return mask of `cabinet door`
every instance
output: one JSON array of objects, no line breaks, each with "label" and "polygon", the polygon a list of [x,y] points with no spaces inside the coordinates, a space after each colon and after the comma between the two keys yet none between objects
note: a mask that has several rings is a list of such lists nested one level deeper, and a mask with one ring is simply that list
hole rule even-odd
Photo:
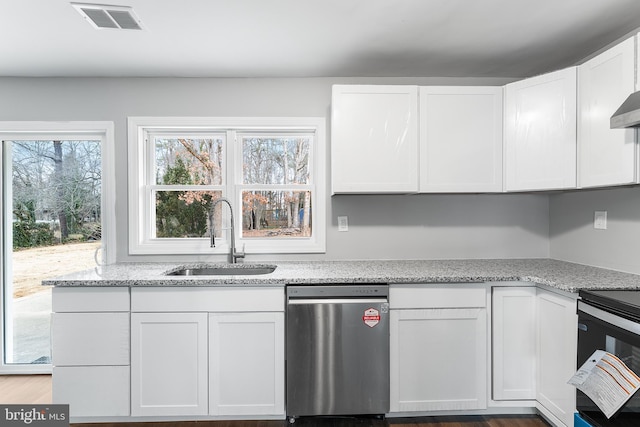
[{"label": "cabinet door", "polygon": [[578,70],[579,86],[579,123],[578,132],[579,154],[579,187],[591,187],[635,183],[636,156],[635,129],[610,129],[610,117],[634,90],[635,58],[635,38],[632,37],[601,54],[580,66]]},{"label": "cabinet door", "polygon": [[535,400],[535,387],[536,377],[536,287],[494,287],[492,291],[492,312],[493,400]]},{"label": "cabinet door", "polygon": [[284,415],[285,376],[284,369],[284,312],[273,313],[210,313],[209,318],[210,337],[209,346],[209,371],[210,411],[211,415]]},{"label": "cabinet door", "polygon": [[480,409],[486,408],[486,379],[487,369],[486,346],[486,308],[481,308],[457,309],[390,310],[391,403],[391,412]]},{"label": "cabinet door", "polygon": [[69,404],[70,417],[105,417],[130,416],[130,370],[128,366],[77,366],[67,367],[53,366],[52,389],[53,403],[60,404]]},{"label": "cabinet door", "polygon": [[332,91],[332,127],[331,150],[332,193],[405,193],[418,191],[418,111],[417,86],[334,85]]},{"label": "cabinet door", "polygon": [[132,330],[131,335],[131,382],[132,416],[157,415],[207,415],[208,409],[207,384],[208,380],[207,371],[207,313],[131,313]]},{"label": "cabinet door", "polygon": [[503,91],[502,87],[442,87],[431,86],[420,88],[420,192],[502,192],[502,149]]},{"label": "cabinet door", "polygon": [[52,318],[52,363],[56,366],[129,365],[130,349],[130,334],[129,313],[112,313],[103,312],[99,313],[53,313]]},{"label": "cabinet door", "polygon": [[541,190],[575,188],[576,184],[576,68],[572,67],[564,70],[520,81],[507,85],[505,91],[505,186],[507,191]]},{"label": "cabinet door", "polygon": [[576,389],[566,383],[576,371],[577,347],[577,325],[576,300],[550,292],[539,289],[537,297],[537,388],[536,399],[542,412],[556,418],[567,426],[572,425],[576,402]]}]

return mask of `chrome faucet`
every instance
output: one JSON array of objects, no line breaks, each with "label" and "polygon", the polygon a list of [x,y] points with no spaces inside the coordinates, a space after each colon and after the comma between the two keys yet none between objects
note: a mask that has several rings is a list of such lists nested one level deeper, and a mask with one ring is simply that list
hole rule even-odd
[{"label": "chrome faucet", "polygon": [[237,263],[237,259],[246,257],[244,251],[238,252],[236,251],[235,240],[235,231],[233,210],[230,202],[225,198],[218,198],[212,205],[210,210],[209,217],[211,227],[210,240],[210,247],[215,247],[215,243],[214,214],[214,210],[218,203],[222,202],[226,202],[229,207],[230,213],[231,232],[230,241],[230,251],[228,255],[228,261],[233,264]]}]

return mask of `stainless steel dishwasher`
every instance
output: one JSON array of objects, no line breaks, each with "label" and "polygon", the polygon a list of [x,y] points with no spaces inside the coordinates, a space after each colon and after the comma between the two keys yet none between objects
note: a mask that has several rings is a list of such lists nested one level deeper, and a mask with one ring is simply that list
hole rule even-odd
[{"label": "stainless steel dishwasher", "polygon": [[287,390],[287,413],[291,423],[299,416],[362,415],[383,415],[389,411],[389,320],[388,285],[327,285],[287,286],[287,342],[286,346]]}]

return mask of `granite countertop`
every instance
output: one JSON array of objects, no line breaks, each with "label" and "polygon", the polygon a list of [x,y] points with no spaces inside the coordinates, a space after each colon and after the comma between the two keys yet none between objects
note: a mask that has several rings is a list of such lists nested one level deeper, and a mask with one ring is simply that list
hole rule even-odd
[{"label": "granite countertop", "polygon": [[494,259],[490,260],[436,260],[386,261],[369,260],[363,261],[338,261],[247,263],[257,265],[272,264],[278,267],[273,273],[253,276],[166,276],[167,272],[182,266],[196,267],[218,265],[203,263],[123,263],[105,266],[43,281],[43,285],[54,286],[165,286],[283,286],[289,284],[372,283],[387,283],[392,284],[514,281],[526,281],[569,292],[576,292],[581,289],[640,289],[640,275],[632,274],[549,259]]}]

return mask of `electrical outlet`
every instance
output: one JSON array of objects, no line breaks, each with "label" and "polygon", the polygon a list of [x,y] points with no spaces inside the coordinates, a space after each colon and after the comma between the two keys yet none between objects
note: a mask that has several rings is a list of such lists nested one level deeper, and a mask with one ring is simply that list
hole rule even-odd
[{"label": "electrical outlet", "polygon": [[595,211],[594,216],[594,229],[603,229],[601,230],[607,229],[607,211]]},{"label": "electrical outlet", "polygon": [[338,231],[343,232],[347,232],[348,230],[348,217],[346,216],[338,216]]}]

